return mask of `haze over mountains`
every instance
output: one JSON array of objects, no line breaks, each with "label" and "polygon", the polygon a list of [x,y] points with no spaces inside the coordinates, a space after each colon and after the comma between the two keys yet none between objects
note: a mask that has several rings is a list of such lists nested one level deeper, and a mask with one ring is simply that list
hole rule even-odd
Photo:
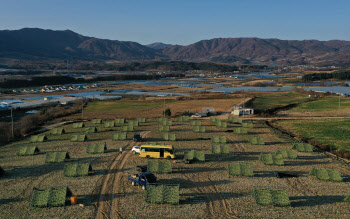
[{"label": "haze over mountains", "polygon": [[146,45],[142,45],[136,42],[100,39],[92,37],[86,37],[69,30],[61,31],[46,30],[35,28],[26,28],[19,30],[6,30],[0,31],[0,58],[7,58],[31,60],[52,59],[104,60],[131,61],[162,60],[211,61],[222,63],[249,64],[269,64],[292,65],[306,64],[325,65],[343,65],[350,64],[350,41],[334,40],[329,41],[307,40],[300,41],[296,40],[263,39],[257,38],[219,38],[208,40],[203,40],[186,46],[157,43]]}]

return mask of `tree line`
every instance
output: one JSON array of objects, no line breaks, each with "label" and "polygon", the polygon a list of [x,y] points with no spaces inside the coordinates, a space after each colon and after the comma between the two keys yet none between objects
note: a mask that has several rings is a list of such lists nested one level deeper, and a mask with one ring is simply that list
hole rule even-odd
[{"label": "tree line", "polygon": [[76,84],[79,83],[91,83],[99,81],[107,81],[130,80],[155,80],[166,77],[184,77],[185,75],[181,73],[168,73],[166,74],[117,74],[109,76],[99,76],[92,79],[88,79],[76,78],[69,76],[42,76],[44,77],[36,76],[32,77],[28,79],[10,79],[0,82],[0,87],[6,89],[23,87],[30,87],[50,85]]},{"label": "tree line", "polygon": [[342,71],[337,71],[330,73],[317,73],[307,74],[302,77],[302,80],[305,81],[314,81],[321,80],[334,79],[345,80],[349,80],[350,78],[350,70],[340,70]]}]

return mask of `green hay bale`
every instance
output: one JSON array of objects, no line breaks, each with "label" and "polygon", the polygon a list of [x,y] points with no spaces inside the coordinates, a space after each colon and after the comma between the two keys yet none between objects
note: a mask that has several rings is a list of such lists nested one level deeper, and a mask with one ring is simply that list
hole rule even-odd
[{"label": "green hay bale", "polygon": [[297,152],[293,150],[287,150],[288,158],[291,159],[297,159]]},{"label": "green hay bale", "polygon": [[350,193],[349,196],[348,194],[344,200],[344,202],[350,202]]},{"label": "green hay bale", "polygon": [[222,126],[222,122],[220,121],[216,121],[215,124],[216,127],[221,127]]},{"label": "green hay bale", "polygon": [[227,128],[227,122],[221,122],[221,127],[223,128]]},{"label": "green hay bale", "polygon": [[272,201],[274,206],[284,207],[285,206],[290,206],[290,201],[286,190],[282,189],[277,189],[279,190],[271,190]]},{"label": "green hay bale", "polygon": [[219,139],[220,139],[220,143],[227,143],[227,141],[226,136],[220,136]]},{"label": "green hay bale", "polygon": [[168,141],[176,141],[176,134],[167,133],[163,133],[162,136],[163,140]]},{"label": "green hay bale", "polygon": [[172,141],[176,141],[176,134],[169,134],[169,140]]},{"label": "green hay bale", "polygon": [[172,125],[172,121],[166,120],[165,120],[160,123],[164,126],[171,126]]},{"label": "green hay bale", "polygon": [[66,164],[64,170],[64,176],[69,177],[87,176],[88,176],[90,171],[92,171],[92,167],[91,167],[90,163],[77,163],[73,164]]},{"label": "green hay bale", "polygon": [[251,137],[250,140],[249,140],[252,145],[264,145],[265,143],[264,138],[256,137]]},{"label": "green hay bale", "polygon": [[236,176],[241,176],[241,168],[239,163],[228,163],[227,169],[229,174],[229,175]]},{"label": "green hay bale", "polygon": [[169,132],[170,130],[170,126],[163,125],[159,125],[158,128],[159,131],[163,132],[164,131]]},{"label": "green hay bale", "polygon": [[255,189],[254,187],[253,192],[253,197],[254,197],[257,204],[264,206],[272,205],[273,204],[272,200],[272,196],[270,190],[271,189]]},{"label": "green hay bale", "polygon": [[85,127],[85,124],[82,122],[78,122],[80,123],[75,123],[71,126],[76,129],[77,128],[81,128]]},{"label": "green hay bale", "polygon": [[113,121],[108,121],[104,122],[104,126],[103,124],[104,128],[110,128],[115,127],[115,122]]},{"label": "green hay bale", "polygon": [[259,158],[260,162],[261,161],[266,165],[272,165],[274,164],[274,160],[273,159],[272,154],[261,154]]},{"label": "green hay bale", "polygon": [[104,144],[92,144],[87,146],[86,152],[89,153],[94,154],[105,153],[105,152],[107,149],[105,142]]},{"label": "green hay bale", "polygon": [[215,121],[216,123],[215,118],[210,118],[210,122],[213,123],[215,123]]},{"label": "green hay bale", "polygon": [[67,191],[68,190],[67,186],[66,188],[56,188],[52,187],[50,190],[48,199],[47,204],[48,207],[56,207],[65,206],[65,204],[67,196],[68,193],[72,193]]},{"label": "green hay bale", "polygon": [[65,134],[65,129],[63,128],[56,128],[52,130],[51,130],[50,134],[53,135],[60,135]]},{"label": "green hay bale", "polygon": [[102,124],[102,119],[93,119],[91,120],[92,124]]},{"label": "green hay bale", "polygon": [[121,126],[121,132],[133,132],[134,130],[134,126],[128,126],[130,125],[126,126]]},{"label": "green hay bale", "polygon": [[338,169],[327,169],[328,173],[329,176],[331,181],[340,182],[342,181],[342,178],[340,173]]},{"label": "green hay bale", "polygon": [[310,176],[315,176],[316,172],[316,168],[312,168],[309,173]]},{"label": "green hay bale", "polygon": [[147,203],[160,204],[163,202],[163,185],[154,185],[150,184],[149,186],[148,184],[146,191],[145,200]]},{"label": "green hay bale", "polygon": [[253,123],[242,123],[242,127],[245,128],[253,128],[254,127]]},{"label": "green hay bale", "polygon": [[278,154],[282,155],[283,158],[288,158],[288,155],[287,150],[283,150],[277,149],[279,150],[276,150],[275,154]]},{"label": "green hay bale", "polygon": [[139,126],[139,122],[136,120],[132,121],[130,121],[128,122],[128,126],[138,127]]},{"label": "green hay bale", "polygon": [[83,132],[86,134],[90,133],[94,133],[98,132],[97,128],[95,127],[88,127],[83,129],[85,130]]},{"label": "green hay bale", "polygon": [[320,180],[329,181],[330,179],[330,177],[328,173],[327,169],[321,168],[319,169],[315,169],[315,175],[318,180]]},{"label": "green hay bale", "polygon": [[253,171],[252,164],[236,163],[229,163],[227,168],[228,170],[229,175],[236,176],[243,176],[250,177],[254,176]]},{"label": "green hay bale", "polygon": [[246,128],[234,128],[234,133],[239,134],[248,134],[248,129]]},{"label": "green hay bale", "polygon": [[214,135],[213,137],[212,135],[211,142],[214,143],[220,143],[220,136]]},{"label": "green hay bale", "polygon": [[272,157],[274,165],[283,166],[284,164],[283,160],[283,156],[280,154],[276,154],[278,155],[272,155]]},{"label": "green hay bale", "polygon": [[200,126],[199,131],[201,133],[205,133],[206,131],[206,130],[205,126]]},{"label": "green hay bale", "polygon": [[296,143],[293,145],[293,149],[297,149],[299,153],[300,152],[313,152],[313,149],[311,145],[310,144],[302,143]]},{"label": "green hay bale", "polygon": [[253,171],[253,167],[252,164],[245,164],[241,163],[240,165],[241,171],[241,175],[244,176],[249,177],[253,177],[254,175]]},{"label": "green hay bale", "polygon": [[229,145],[221,145],[220,148],[221,154],[229,154]]},{"label": "green hay bale", "polygon": [[122,140],[126,140],[127,138],[127,132],[122,132],[120,133],[116,133],[112,135],[112,139],[113,141]]},{"label": "green hay bale", "polygon": [[34,143],[37,142],[44,142],[48,140],[47,136],[45,135],[37,135],[35,136],[31,136],[30,142]]},{"label": "green hay bale", "polygon": [[193,126],[193,131],[195,132],[199,132],[200,128],[200,126]]},{"label": "green hay bale", "polygon": [[71,135],[71,137],[70,141],[73,142],[84,142],[86,139],[87,141],[87,139],[86,135],[81,135],[73,134],[75,135]]},{"label": "green hay bale", "polygon": [[179,204],[179,185],[164,185],[163,188],[163,203],[168,204]]},{"label": "green hay bale", "polygon": [[168,141],[169,139],[169,133],[162,133],[162,138],[163,140]]},{"label": "green hay bale", "polygon": [[48,163],[55,163],[68,161],[70,159],[69,154],[68,152],[48,152],[46,155],[46,157],[45,162]]},{"label": "green hay bale", "polygon": [[197,120],[192,120],[191,122],[190,120],[190,125],[193,126],[201,126],[201,121]]},{"label": "green hay bale", "polygon": [[36,155],[37,154],[40,152],[39,148],[36,146],[27,146],[23,147],[20,147],[17,153],[17,155],[22,156]]},{"label": "green hay bale", "polygon": [[158,169],[157,173],[172,173],[172,165],[171,160],[158,160]]},{"label": "green hay bale", "polygon": [[115,124],[124,124],[125,123],[125,119],[123,118],[119,118],[114,120]]},{"label": "green hay bale", "polygon": [[194,153],[194,159],[192,159],[196,161],[200,161],[204,162],[205,160],[205,151],[201,150],[203,151],[195,150]]},{"label": "green hay bale", "polygon": [[58,188],[52,187],[49,189],[38,189],[34,187],[33,190],[33,194],[31,202],[31,206],[36,207],[56,207],[65,206],[66,201],[72,194],[72,193],[68,187],[62,188]]},{"label": "green hay bale", "polygon": [[147,170],[148,172],[157,173],[159,169],[159,164],[158,160],[150,160],[149,158],[147,166]]},{"label": "green hay bale", "polygon": [[221,153],[221,149],[220,145],[211,145],[211,152],[214,154],[220,154]]},{"label": "green hay bale", "polygon": [[35,188],[33,190],[33,194],[31,202],[31,206],[36,207],[47,207],[47,204],[50,191],[49,189],[44,190],[40,190]]},{"label": "green hay bale", "polygon": [[191,151],[185,151],[184,154],[184,158],[185,160],[189,160],[190,161],[194,159],[194,150],[189,150]]}]

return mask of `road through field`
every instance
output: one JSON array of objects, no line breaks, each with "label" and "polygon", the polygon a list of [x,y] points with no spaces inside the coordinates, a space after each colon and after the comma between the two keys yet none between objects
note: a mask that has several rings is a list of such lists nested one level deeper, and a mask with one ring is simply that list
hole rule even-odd
[{"label": "road through field", "polygon": [[[121,174],[120,174],[123,169],[124,165],[131,153],[131,151],[125,151],[127,149],[133,146],[135,142],[130,141],[124,148],[124,152],[116,156],[103,179],[102,184],[102,188],[100,194],[97,213],[96,215],[96,219],[123,218],[122,214],[118,209],[118,197]],[[141,136],[144,138],[148,135],[150,131],[141,132]]]}]

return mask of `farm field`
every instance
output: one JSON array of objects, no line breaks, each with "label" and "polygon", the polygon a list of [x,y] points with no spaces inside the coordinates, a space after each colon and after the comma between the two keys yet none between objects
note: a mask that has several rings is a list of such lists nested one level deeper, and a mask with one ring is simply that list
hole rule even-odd
[{"label": "farm field", "polygon": [[[162,218],[281,218],[350,218],[350,209],[344,199],[349,194],[350,180],[350,166],[334,160],[318,149],[311,153],[298,152],[298,159],[284,159],[284,166],[265,165],[258,157],[263,153],[275,153],[276,149],[291,150],[295,141],[276,133],[261,121],[254,121],[254,127],[249,129],[249,134],[237,134],[226,130],[234,130],[242,125],[229,123],[226,128],[217,127],[209,119],[198,119],[206,129],[205,133],[195,133],[188,122],[179,122],[174,119],[169,132],[176,134],[176,141],[164,141],[158,127],[159,123],[154,119],[148,119],[145,123],[141,123],[133,132],[128,132],[128,140],[112,141],[112,135],[120,131],[120,126],[104,128],[104,124],[94,124],[90,121],[84,122],[87,127],[97,126],[98,133],[88,133],[86,142],[69,142],[71,134],[83,134],[83,128],[73,128],[72,124],[63,125],[66,134],[56,136],[45,133],[48,137],[48,142],[31,143],[29,138],[0,148],[0,165],[7,173],[0,178],[0,211],[3,218],[57,217],[62,218],[105,218],[109,217],[122,218],[146,218],[150,216]],[[130,150],[134,143],[130,140],[134,133],[140,133],[146,142],[161,142],[174,145],[177,158],[172,162],[172,174],[156,174],[160,184],[180,184],[180,197],[178,205],[160,204],[150,204],[145,202],[145,192],[138,187],[131,186],[128,176],[137,173],[136,165],[147,165],[147,159],[132,154]],[[62,207],[36,208],[30,206],[33,187],[47,188],[53,186],[59,187],[68,186],[74,195],[78,195],[78,203],[85,206],[69,205]],[[45,163],[46,153],[53,151],[68,151],[71,159],[66,163],[90,162],[94,173],[90,176],[76,177],[65,177],[63,173],[64,163]],[[260,206],[256,204],[252,195],[253,188],[287,189],[291,205],[287,207]],[[339,169],[344,182],[320,181],[307,174],[313,168]],[[226,168],[229,163],[242,163],[240,162],[253,164],[254,177],[229,176]],[[211,149],[211,139],[213,135],[226,136],[229,154],[212,154]],[[181,162],[185,152],[192,150],[204,150],[206,162],[195,161],[189,165]],[[16,156],[20,146],[37,145],[41,153],[33,156]],[[87,144],[107,144],[107,153],[97,154],[86,154]],[[277,171],[298,175],[294,178],[277,178],[273,173]],[[263,137],[265,145],[252,145],[249,141],[250,137]],[[123,146],[125,150],[122,155],[117,150]]]},{"label": "farm field", "polygon": [[348,137],[350,134],[350,119],[314,119],[312,120],[293,120],[277,121],[276,123],[281,126],[296,133],[305,137],[310,138],[322,143],[330,145],[333,149],[337,149],[341,151],[350,153],[350,140]]},{"label": "farm field", "polygon": [[305,95],[299,94],[292,92],[276,92],[274,93],[259,93],[255,94],[255,98],[252,102],[251,104],[254,109],[260,111],[283,106],[290,104],[296,104],[301,103],[308,100],[309,98]]},{"label": "farm field", "polygon": [[327,98],[322,98],[315,101],[310,102],[306,103],[303,103],[294,108],[293,109],[281,112],[282,113],[289,116],[350,116],[350,100],[347,98],[340,98],[340,112],[339,109],[339,98],[337,97],[325,97]]},{"label": "farm field", "polygon": [[[210,102],[206,99],[182,100],[177,101],[173,100],[153,100],[149,101],[141,100],[127,100],[105,101],[100,101],[89,103],[87,107],[84,110],[84,118],[100,118],[102,114],[104,118],[112,119],[117,118],[135,118],[135,115],[141,115],[147,118],[157,118],[162,116],[165,108],[170,108],[173,115],[183,114],[187,109],[191,112],[200,112],[203,108],[208,107],[213,107],[218,112],[225,112],[230,111],[231,107],[236,104],[240,103],[243,99],[232,97],[234,98],[216,99],[210,99]],[[81,115],[73,115],[66,118],[72,120],[81,118]]]}]

